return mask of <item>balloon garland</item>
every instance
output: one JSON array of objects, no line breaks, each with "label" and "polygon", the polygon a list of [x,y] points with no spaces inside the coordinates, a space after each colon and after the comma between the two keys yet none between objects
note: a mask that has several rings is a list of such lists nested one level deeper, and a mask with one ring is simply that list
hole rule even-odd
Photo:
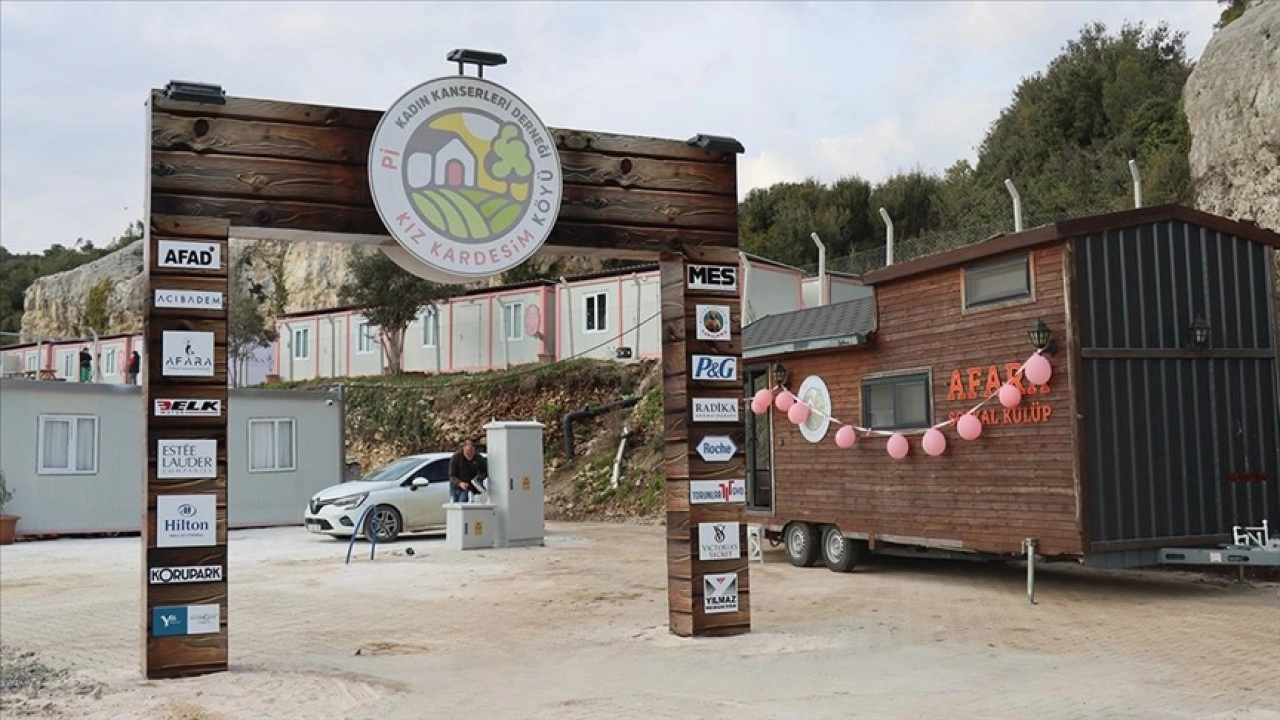
[{"label": "balloon garland", "polygon": [[[904,459],[909,453],[911,447],[906,435],[922,435],[921,447],[927,455],[936,457],[946,452],[947,442],[943,429],[955,423],[958,436],[971,442],[982,434],[983,424],[975,413],[995,398],[1004,408],[1015,408],[1021,403],[1022,393],[1015,381],[1024,378],[1033,385],[1045,385],[1053,375],[1051,365],[1041,350],[1036,350],[1001,387],[953,421],[948,420],[925,429],[905,431],[875,430],[844,422],[828,415],[827,420],[840,427],[835,434],[836,445],[843,449],[852,448],[856,443],[858,435],[888,437],[886,450],[893,459]],[[766,414],[772,406],[786,414],[788,420],[795,425],[802,425],[813,414],[824,415],[802,401],[780,382],[776,388],[763,388],[752,397],[751,411],[758,415]]]}]

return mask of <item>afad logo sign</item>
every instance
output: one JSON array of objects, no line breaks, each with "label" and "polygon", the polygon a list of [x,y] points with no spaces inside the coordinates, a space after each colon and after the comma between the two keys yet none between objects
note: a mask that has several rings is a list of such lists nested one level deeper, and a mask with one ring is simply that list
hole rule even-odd
[{"label": "afad logo sign", "polygon": [[476,77],[453,76],[429,81],[407,92],[384,114],[373,135],[369,155],[369,174],[372,197],[383,223],[401,246],[446,282],[460,283],[499,274],[526,261],[537,252],[553,228],[562,200],[562,171],[553,136],[521,98],[495,83]]}]

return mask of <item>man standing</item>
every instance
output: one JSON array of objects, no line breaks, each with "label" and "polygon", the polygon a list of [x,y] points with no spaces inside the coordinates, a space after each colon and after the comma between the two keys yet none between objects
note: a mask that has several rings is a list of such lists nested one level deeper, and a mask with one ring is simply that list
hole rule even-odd
[{"label": "man standing", "polygon": [[91,378],[92,356],[86,347],[82,347],[79,356],[79,366],[80,382],[85,383],[89,382]]},{"label": "man standing", "polygon": [[140,354],[135,350],[132,354],[127,366],[126,376],[128,384],[135,385],[137,384],[140,371]]},{"label": "man standing", "polygon": [[451,502],[456,503],[468,502],[471,494],[484,492],[483,482],[487,477],[487,461],[477,453],[474,442],[468,439],[461,450],[452,455],[449,464],[449,475]]}]

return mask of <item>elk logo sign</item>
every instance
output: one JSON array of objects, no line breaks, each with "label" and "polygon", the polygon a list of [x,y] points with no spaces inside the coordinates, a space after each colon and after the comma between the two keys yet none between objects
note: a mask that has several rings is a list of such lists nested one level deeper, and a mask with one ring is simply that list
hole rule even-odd
[{"label": "elk logo sign", "polygon": [[437,272],[464,282],[499,274],[524,262],[536,253],[551,232],[561,205],[563,176],[554,137],[522,99],[501,86],[477,77],[452,76],[428,81],[407,92],[384,114],[374,133],[370,147],[368,171],[373,203],[390,233],[404,249]]}]

